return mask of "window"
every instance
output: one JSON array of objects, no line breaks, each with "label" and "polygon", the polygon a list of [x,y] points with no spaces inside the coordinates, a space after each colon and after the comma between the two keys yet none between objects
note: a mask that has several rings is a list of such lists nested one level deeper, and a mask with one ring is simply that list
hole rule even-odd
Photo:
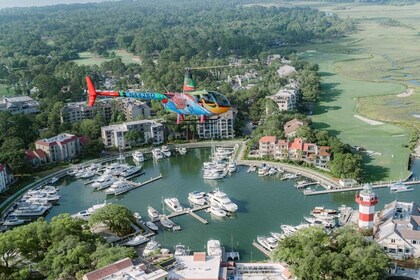
[{"label": "window", "polygon": [[391,239],[391,243],[395,243],[395,239]]},{"label": "window", "polygon": [[412,240],[412,244],[417,244],[417,240]]}]

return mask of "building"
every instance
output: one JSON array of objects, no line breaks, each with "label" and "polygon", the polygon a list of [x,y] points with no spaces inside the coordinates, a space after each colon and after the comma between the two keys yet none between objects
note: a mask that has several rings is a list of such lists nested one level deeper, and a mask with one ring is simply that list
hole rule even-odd
[{"label": "building", "polygon": [[375,223],[375,231],[374,240],[392,257],[396,259],[402,259],[410,257],[420,257],[420,207],[416,203],[398,202],[397,200],[385,205],[383,210],[379,214]]},{"label": "building", "polygon": [[84,274],[82,280],[122,280],[120,279],[128,280],[166,280],[168,275],[166,271],[154,267],[149,265],[146,268],[146,265],[142,263],[135,266],[130,258],[126,258],[121,260],[104,267],[91,272]]},{"label": "building", "polygon": [[35,150],[29,150],[25,151],[25,154],[28,160],[33,168],[36,168],[40,166],[44,165],[48,163],[48,157],[45,152],[41,149],[37,149]]},{"label": "building", "polygon": [[280,111],[295,110],[297,105],[297,97],[298,91],[295,89],[288,88],[284,88],[279,90],[276,94],[266,97],[271,99],[277,104],[278,108]]},{"label": "building", "polygon": [[188,280],[227,280],[227,274],[226,270],[221,269],[220,266],[221,259],[220,256],[206,256],[206,252],[196,252],[191,256],[177,256],[177,261],[180,265],[169,271],[169,280],[178,280],[183,279]]},{"label": "building", "polygon": [[278,76],[282,78],[286,77],[294,73],[296,73],[296,71],[295,67],[288,65],[284,65],[280,67],[279,68],[277,71]]},{"label": "building", "polygon": [[319,146],[318,149],[317,156],[315,160],[315,165],[322,168],[327,168],[328,166],[328,162],[332,161],[331,160],[331,156],[330,147],[328,146]]},{"label": "building", "polygon": [[305,123],[302,121],[295,118],[295,119],[289,121],[285,123],[284,127],[284,131],[286,138],[294,138],[297,134],[298,131],[300,127],[305,126]]},{"label": "building", "polygon": [[217,138],[221,139],[234,138],[235,136],[234,125],[234,121],[237,113],[237,109],[232,109],[227,112],[216,116],[213,116],[203,121],[203,123],[197,122],[197,131],[199,139],[208,139]]},{"label": "building", "polygon": [[370,184],[365,184],[360,192],[355,194],[355,200],[359,205],[359,218],[358,222],[359,230],[366,229],[372,229],[374,224],[374,207],[378,202],[378,198],[375,193],[374,193]]},{"label": "building", "polygon": [[293,278],[291,274],[287,267],[279,263],[269,263],[271,262],[265,263],[236,263],[234,271],[234,280],[245,280],[262,279],[281,280],[285,280]]},{"label": "building", "polygon": [[119,109],[123,110],[127,121],[131,121],[150,118],[151,112],[151,110],[147,103],[137,99],[133,99],[123,98],[118,101],[118,109]]},{"label": "building", "polygon": [[7,164],[0,164],[0,193],[5,191],[8,187],[14,180],[14,178],[10,168]]},{"label": "building", "polygon": [[259,152],[260,156],[273,156],[275,155],[277,140],[276,136],[265,136],[259,139]]},{"label": "building", "polygon": [[48,163],[52,163],[64,160],[68,160],[73,158],[79,154],[82,149],[80,141],[80,137],[71,134],[63,133],[56,136],[46,139],[39,140],[35,142],[35,148],[43,151],[46,155],[48,159]]},{"label": "building", "polygon": [[160,144],[164,142],[164,132],[163,125],[152,120],[139,120],[137,121],[125,122],[121,124],[117,124],[113,125],[105,126],[101,128],[101,134],[103,142],[106,147],[114,147],[127,148],[131,147],[131,143],[125,139],[126,133],[134,130],[139,132],[144,136],[143,143],[149,143]]},{"label": "building", "polygon": [[1,104],[0,102],[0,112],[5,111],[7,111],[13,114],[17,114],[21,113],[28,114],[35,114],[40,112],[39,107],[40,106],[39,102],[28,96],[17,96],[13,97],[3,97],[3,100]]}]

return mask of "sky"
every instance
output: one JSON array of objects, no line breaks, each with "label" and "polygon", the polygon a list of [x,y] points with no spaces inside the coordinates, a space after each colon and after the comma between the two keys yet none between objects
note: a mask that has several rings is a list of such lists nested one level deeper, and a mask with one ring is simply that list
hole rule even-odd
[{"label": "sky", "polygon": [[0,0],[0,9],[4,8],[13,7],[21,7],[42,6],[51,5],[62,4],[82,3],[97,2],[102,2],[107,0],[17,0]]}]

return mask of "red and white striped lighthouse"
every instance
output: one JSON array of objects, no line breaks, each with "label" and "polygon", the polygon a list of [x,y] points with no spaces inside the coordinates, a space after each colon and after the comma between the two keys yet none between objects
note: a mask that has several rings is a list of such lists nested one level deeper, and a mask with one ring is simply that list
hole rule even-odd
[{"label": "red and white striped lighthouse", "polygon": [[374,207],[378,202],[378,198],[375,193],[374,193],[370,184],[366,184],[363,186],[363,190],[356,194],[355,199],[359,206],[359,220],[358,224],[359,226],[359,230],[364,229],[368,229],[373,228],[374,222]]}]

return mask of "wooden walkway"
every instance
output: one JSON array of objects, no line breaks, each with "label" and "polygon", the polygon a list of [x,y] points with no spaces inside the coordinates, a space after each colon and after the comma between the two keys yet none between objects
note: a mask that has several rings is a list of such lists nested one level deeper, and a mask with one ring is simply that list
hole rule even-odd
[{"label": "wooden walkway", "polygon": [[298,184],[299,183],[295,184],[295,188],[300,189],[304,188],[308,186],[315,185],[319,184],[319,182],[306,182],[308,183]]},{"label": "wooden walkway", "polygon": [[[208,224],[208,221],[195,213],[194,212],[206,209],[210,207],[210,205],[206,204],[207,205],[200,206],[196,206],[192,208],[185,208],[181,211],[175,212],[170,213],[172,214],[166,215],[166,216],[168,219],[188,214],[195,218],[204,224]],[[159,215],[159,217],[155,219],[153,219],[154,222],[160,220],[160,216],[162,215]]]},{"label": "wooden walkway", "polygon": [[140,181],[140,183],[129,181],[127,181],[128,184],[132,186],[132,188],[126,190],[116,195],[120,195],[122,194],[130,191],[134,189],[138,188],[155,181],[161,179],[162,177],[161,173],[159,176],[155,177],[141,183]]},{"label": "wooden walkway", "polygon": [[261,245],[254,241],[255,242],[251,243],[265,255],[268,257],[270,257],[270,252],[267,250],[262,246]]}]

